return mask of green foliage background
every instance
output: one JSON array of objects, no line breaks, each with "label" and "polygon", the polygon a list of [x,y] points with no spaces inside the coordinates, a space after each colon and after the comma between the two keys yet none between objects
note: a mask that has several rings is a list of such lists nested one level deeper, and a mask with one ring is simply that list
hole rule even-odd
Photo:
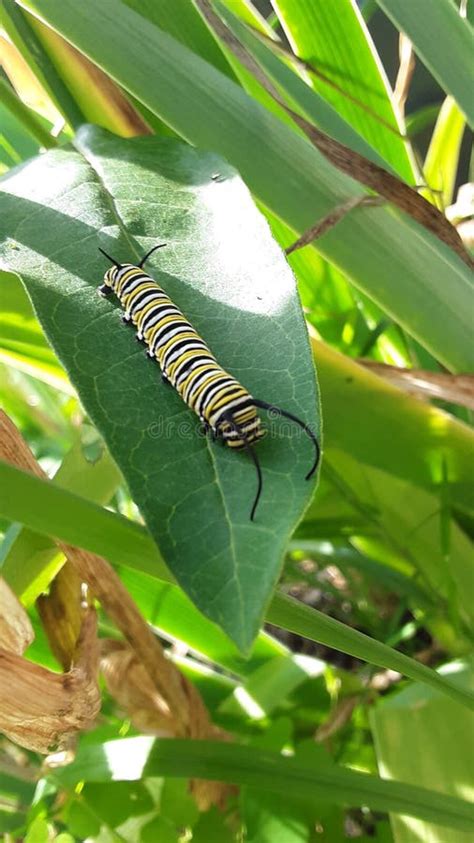
[{"label": "green foliage background", "polygon": [[[472,729],[473,523],[473,441],[470,410],[442,400],[422,403],[362,365],[368,361],[453,374],[472,370],[472,276],[465,262],[429,231],[392,205],[355,209],[318,240],[287,259],[282,251],[314,223],[367,188],[329,163],[257,79],[263,70],[290,109],[412,186],[426,184],[424,196],[443,210],[455,201],[454,184],[467,176],[458,162],[465,127],[472,119],[472,27],[450,1],[379,2],[380,9],[411,38],[419,62],[438,80],[436,108],[401,115],[371,34],[385,20],[373,2],[281,0],[257,8],[248,0],[216,0],[211,8],[228,27],[225,41],[204,16],[211,4],[189,0],[82,0],[3,0],[0,23],[44,89],[44,101],[26,96],[10,61],[0,82],[0,162],[5,171],[1,186],[0,390],[3,403],[53,480],[43,482],[1,463],[2,574],[31,614],[37,636],[26,657],[46,666],[55,666],[33,604],[63,565],[51,535],[104,555],[115,567],[144,616],[165,639],[180,642],[187,654],[173,657],[202,694],[214,722],[233,733],[233,745],[154,740],[138,735],[105,693],[101,724],[83,738],[75,762],[41,779],[38,756],[23,753],[29,777],[8,762],[6,744],[0,748],[0,826],[7,840],[260,841],[369,840],[404,842],[428,837],[441,843],[471,839],[472,813],[464,800]],[[145,359],[112,304],[94,293],[105,267],[97,245],[126,261],[163,239],[169,244],[151,265],[154,273],[229,369],[257,396],[294,411],[324,434],[324,459],[317,489],[303,480],[311,452],[305,440],[277,422],[259,450],[264,471],[264,495],[255,525],[247,520],[256,478],[246,459],[208,445],[193,428],[193,417]],[[195,776],[236,782],[242,789],[224,814],[214,809],[200,815],[186,790],[186,779]],[[153,438],[146,433],[162,423],[191,426],[191,435]],[[424,126],[431,138],[426,158],[417,138],[406,137],[406,125]],[[234,37],[256,63],[251,73],[229,45]],[[67,42],[106,73],[99,77]],[[108,619],[100,616],[100,633],[110,635]],[[60,135],[50,128],[62,116]],[[274,626],[259,633],[264,618]]]}]

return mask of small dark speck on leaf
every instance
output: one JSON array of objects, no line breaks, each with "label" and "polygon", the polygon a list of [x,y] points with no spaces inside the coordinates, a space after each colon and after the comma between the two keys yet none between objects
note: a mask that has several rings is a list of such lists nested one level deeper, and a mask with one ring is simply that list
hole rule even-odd
[{"label": "small dark speck on leaf", "polygon": [[214,173],[211,177],[214,182],[221,182],[225,180],[225,177],[223,176],[219,173]]},{"label": "small dark speck on leaf", "polygon": [[349,376],[345,378],[346,382],[348,383],[352,383],[354,379],[352,376]]}]

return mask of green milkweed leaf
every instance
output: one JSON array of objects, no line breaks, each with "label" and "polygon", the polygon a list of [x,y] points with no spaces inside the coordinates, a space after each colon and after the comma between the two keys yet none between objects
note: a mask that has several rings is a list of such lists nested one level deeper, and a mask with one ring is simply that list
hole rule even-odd
[{"label": "green milkweed leaf", "polygon": [[240,178],[222,159],[170,139],[146,138],[123,141],[90,126],[78,133],[76,150],[57,150],[40,157],[4,179],[1,200],[6,266],[21,275],[44,329],[92,418],[124,475],[170,570],[201,611],[221,626],[244,651],[252,642],[278,575],[285,544],[308,501],[314,485],[304,479],[313,458],[311,443],[293,426],[270,419],[268,436],[257,446],[264,477],[263,494],[254,523],[248,519],[257,484],[254,467],[245,453],[236,453],[203,438],[198,420],[172,388],[161,383],[159,368],[146,358],[129,327],[121,325],[119,304],[99,299],[96,290],[108,265],[97,249],[99,245],[119,260],[134,262],[156,242],[168,242],[148,270],[181,308],[220,360],[255,396],[283,407],[317,429],[317,398],[312,359],[293,276]]}]

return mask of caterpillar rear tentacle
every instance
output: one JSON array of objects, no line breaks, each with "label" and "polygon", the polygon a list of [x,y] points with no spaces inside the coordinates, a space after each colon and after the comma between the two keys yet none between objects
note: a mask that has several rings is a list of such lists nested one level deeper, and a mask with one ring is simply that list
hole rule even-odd
[{"label": "caterpillar rear tentacle", "polygon": [[249,517],[253,522],[262,491],[263,479],[259,461],[253,447],[264,434],[257,408],[282,415],[298,424],[311,440],[315,448],[315,459],[306,479],[315,474],[320,458],[320,446],[317,438],[306,424],[296,416],[274,405],[253,397],[238,381],[221,367],[208,347],[176,305],[169,298],[165,292],[143,269],[146,260],[158,249],[166,245],[162,243],[155,246],[146,253],[137,265],[127,263],[121,264],[99,247],[99,251],[113,264],[105,274],[104,280],[98,291],[103,297],[115,293],[124,309],[123,320],[137,328],[137,339],[145,343],[147,347],[146,356],[159,362],[163,381],[173,386],[185,402],[199,417],[206,430],[216,440],[221,441],[231,448],[245,450],[254,464],[257,476],[257,490]]},{"label": "caterpillar rear tentacle", "polygon": [[293,414],[288,412],[277,406],[258,399],[254,399],[254,403],[256,407],[277,413],[297,423],[304,431],[314,444],[315,448],[315,456],[313,464],[305,479],[308,480],[313,476],[318,466],[320,459],[320,446],[316,437],[309,427],[296,416]]},{"label": "caterpillar rear tentacle", "polygon": [[243,446],[253,461],[256,469],[257,477],[257,490],[250,515],[250,520],[253,521],[262,490],[263,482],[262,474],[260,464],[257,456],[252,446],[245,435],[244,431],[240,427],[234,420],[232,414],[230,414],[225,416],[225,420],[234,428],[237,434],[243,442]]}]

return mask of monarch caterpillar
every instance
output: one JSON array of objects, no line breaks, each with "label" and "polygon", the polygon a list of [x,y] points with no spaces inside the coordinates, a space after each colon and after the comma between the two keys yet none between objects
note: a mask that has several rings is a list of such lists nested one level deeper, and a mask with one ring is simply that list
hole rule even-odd
[{"label": "monarch caterpillar", "polygon": [[158,284],[143,269],[144,264],[154,251],[167,244],[158,244],[148,251],[138,264],[121,264],[99,247],[99,251],[114,265],[105,272],[103,283],[97,291],[104,296],[115,293],[125,311],[122,320],[137,327],[137,339],[147,344],[147,355],[157,360],[160,366],[163,380],[173,386],[188,406],[198,415],[206,433],[211,433],[213,438],[222,440],[230,448],[245,449],[253,461],[257,475],[257,490],[250,515],[253,521],[262,489],[262,473],[258,458],[252,446],[264,435],[257,409],[264,409],[284,416],[299,425],[313,442],[315,449],[315,459],[306,479],[313,475],[319,463],[320,453],[319,442],[307,425],[296,416],[274,405],[255,398],[233,377],[223,370],[210,350],[186,318]]}]

